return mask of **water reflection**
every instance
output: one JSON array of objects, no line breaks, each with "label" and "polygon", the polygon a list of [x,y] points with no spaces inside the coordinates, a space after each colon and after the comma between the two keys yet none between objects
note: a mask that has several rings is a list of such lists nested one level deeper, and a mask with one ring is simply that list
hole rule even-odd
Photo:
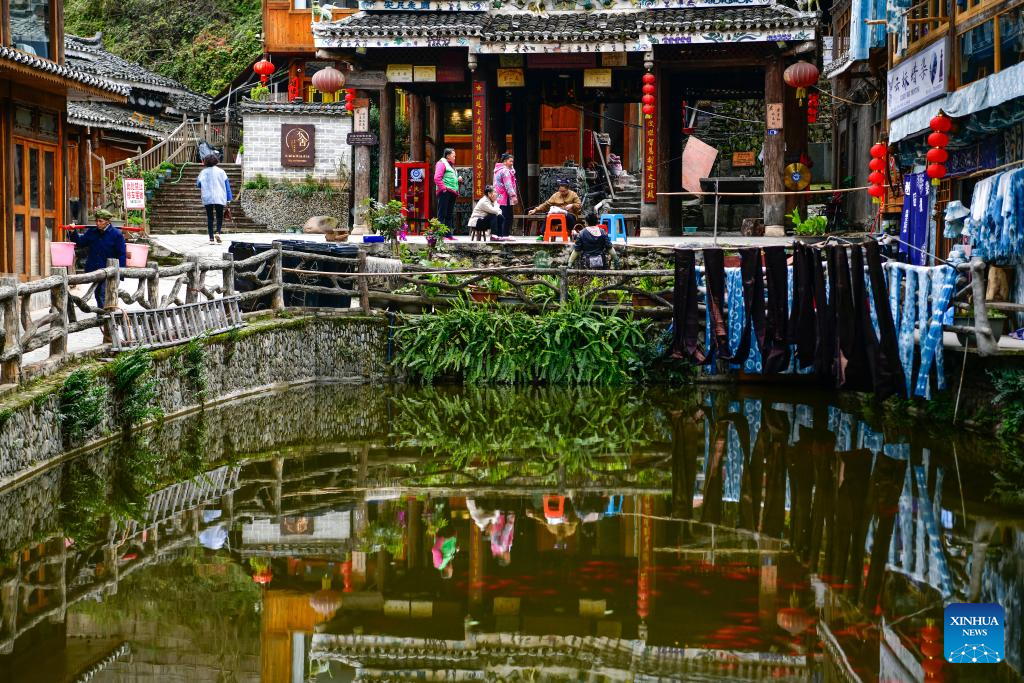
[{"label": "water reflection", "polygon": [[945,601],[997,601],[1007,609],[1007,662],[993,675],[1011,680],[1021,668],[1021,599],[1024,523],[985,510],[987,445],[955,434],[924,433],[855,405],[834,405],[811,393],[794,402],[786,391],[670,393],[617,390],[397,390],[334,386],[279,394],[207,412],[55,469],[0,495],[4,509],[25,511],[3,521],[1,664],[19,680],[56,680],[58,673],[94,668],[99,680],[158,680],[189,668],[188,680],[344,680],[357,669],[362,681],[429,673],[434,678],[576,679],[575,670],[597,671],[595,680],[661,676],[694,680],[810,679],[914,680],[961,675],[930,654]]}]

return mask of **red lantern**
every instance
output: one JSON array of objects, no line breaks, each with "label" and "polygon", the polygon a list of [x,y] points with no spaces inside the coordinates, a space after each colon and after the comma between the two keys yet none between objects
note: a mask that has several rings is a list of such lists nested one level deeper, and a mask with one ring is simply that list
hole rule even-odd
[{"label": "red lantern", "polygon": [[930,129],[937,132],[947,133],[951,130],[952,124],[951,119],[943,114],[941,112],[940,114],[932,118],[930,122]]},{"label": "red lantern", "polygon": [[643,94],[648,95],[655,95],[656,87],[652,84],[644,84],[642,87]]},{"label": "red lantern", "polygon": [[926,170],[927,175],[931,178],[934,184],[938,184],[938,181],[946,175],[946,169],[944,165],[937,163],[933,163],[928,166]]},{"label": "red lantern", "polygon": [[655,107],[652,105],[643,105],[642,110],[643,114],[649,117],[655,113]]},{"label": "red lantern", "polygon": [[346,93],[344,98],[346,102],[353,102],[355,98],[355,94],[350,91],[346,92]]},{"label": "red lantern", "polygon": [[946,147],[949,142],[949,137],[945,133],[939,132],[934,132],[928,135],[927,142],[930,147]]},{"label": "red lantern", "polygon": [[882,158],[872,158],[869,163],[869,168],[873,171],[881,171],[885,170],[885,160]]},{"label": "red lantern", "polygon": [[345,81],[344,74],[332,66],[328,66],[314,73],[312,80],[312,86],[322,93],[334,94],[343,88]]},{"label": "red lantern", "polygon": [[260,75],[261,83],[265,84],[270,76],[276,71],[276,67],[265,57],[256,63],[253,68],[256,74]]},{"label": "red lantern", "polygon": [[929,149],[926,155],[926,159],[929,163],[942,164],[948,160],[949,156],[945,149],[936,146],[935,148]]},{"label": "red lantern", "polygon": [[876,185],[881,185],[884,183],[885,179],[884,175],[878,171],[873,171],[869,174],[868,179],[869,183]]},{"label": "red lantern", "polygon": [[345,107],[346,111],[350,112],[354,111],[354,107],[353,103],[349,102],[346,102]]},{"label": "red lantern", "polygon": [[942,643],[931,641],[925,641],[921,646],[921,651],[926,657],[933,658],[941,656],[943,652],[943,648]]},{"label": "red lantern", "polygon": [[887,146],[883,143],[879,142],[874,144],[871,148],[870,153],[872,157],[877,158],[885,158],[887,151]]},{"label": "red lantern", "polygon": [[642,103],[645,105],[653,105],[655,102],[655,97],[652,95],[644,95],[642,98]]},{"label": "red lantern", "polygon": [[653,85],[655,82],[655,78],[654,74],[650,73],[645,73],[642,78],[642,83],[649,85]]},{"label": "red lantern", "polygon": [[789,66],[785,71],[783,75],[783,79],[787,84],[796,89],[796,96],[798,101],[802,106],[804,97],[806,96],[806,89],[817,84],[819,77],[819,72],[816,66],[808,62],[801,60]]},{"label": "red lantern", "polygon": [[877,200],[884,196],[885,191],[883,185],[872,185],[868,187],[868,194]]},{"label": "red lantern", "polygon": [[938,675],[944,664],[944,660],[937,658],[930,658],[932,659],[927,659],[922,662],[922,667],[929,677]]}]

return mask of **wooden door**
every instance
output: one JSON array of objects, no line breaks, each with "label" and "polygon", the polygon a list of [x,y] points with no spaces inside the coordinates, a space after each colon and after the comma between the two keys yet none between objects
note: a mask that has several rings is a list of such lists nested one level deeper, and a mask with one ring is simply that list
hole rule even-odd
[{"label": "wooden door", "polygon": [[56,230],[62,191],[59,183],[58,150],[56,145],[15,137],[13,148],[13,234],[10,241],[13,246],[12,271],[23,278],[49,274],[49,241]]},{"label": "wooden door", "polygon": [[580,110],[572,106],[553,107],[542,104],[541,109],[540,144],[540,162],[542,166],[562,166],[566,160],[581,161],[581,132],[582,116]]}]

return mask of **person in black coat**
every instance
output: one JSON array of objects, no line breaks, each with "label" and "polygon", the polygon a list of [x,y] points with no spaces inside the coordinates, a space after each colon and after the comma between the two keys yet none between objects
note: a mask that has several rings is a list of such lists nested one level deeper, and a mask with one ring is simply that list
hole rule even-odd
[{"label": "person in black coat", "polygon": [[[120,230],[113,226],[111,222],[113,215],[108,211],[101,209],[95,212],[95,226],[89,228],[82,233],[71,233],[69,237],[78,247],[87,247],[88,251],[85,267],[87,272],[105,268],[108,259],[116,258],[122,268],[126,266],[126,247],[125,240]],[[101,282],[96,288],[95,293],[98,308],[105,308],[105,288]],[[111,303],[116,306],[116,301]]]}]

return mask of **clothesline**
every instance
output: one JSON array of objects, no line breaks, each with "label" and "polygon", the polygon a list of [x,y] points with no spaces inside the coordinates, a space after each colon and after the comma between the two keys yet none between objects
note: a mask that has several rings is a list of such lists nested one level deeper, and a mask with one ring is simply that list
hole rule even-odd
[{"label": "clothesline", "polygon": [[978,176],[988,174],[995,173],[1005,169],[1024,164],[1024,159],[1011,162],[1009,162],[993,168],[981,169],[965,176],[958,177],[958,179],[963,180],[971,179]]},{"label": "clothesline", "polygon": [[792,191],[748,192],[691,192],[687,191],[677,192],[661,192],[655,193],[659,196],[717,196],[721,197],[728,196],[744,197],[749,196],[801,195],[818,194],[826,194],[852,192],[866,190],[870,186],[860,186],[862,187],[814,190]]}]

